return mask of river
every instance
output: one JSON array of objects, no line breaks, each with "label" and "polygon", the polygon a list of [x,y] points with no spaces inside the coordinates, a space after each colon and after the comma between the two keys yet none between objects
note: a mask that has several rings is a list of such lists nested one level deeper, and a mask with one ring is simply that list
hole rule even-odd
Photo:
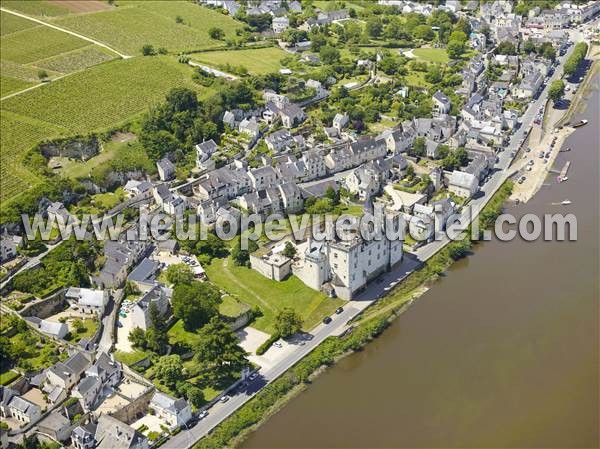
[{"label": "river", "polygon": [[[381,448],[436,447],[453,448],[480,447],[577,448],[600,446],[599,427],[600,289],[599,285],[600,101],[597,76],[585,110],[575,115],[574,120],[586,118],[591,122],[571,135],[564,144],[574,151],[560,153],[554,167],[560,169],[566,160],[572,160],[568,181],[557,185],[552,174],[537,195],[526,205],[506,207],[513,215],[573,212],[578,219],[578,242],[526,242],[520,239],[507,243],[495,240],[477,245],[473,255],[456,265],[392,324],[384,334],[361,352],[341,360],[243,442],[242,448]],[[574,202],[569,206],[552,206],[567,198]]]}]

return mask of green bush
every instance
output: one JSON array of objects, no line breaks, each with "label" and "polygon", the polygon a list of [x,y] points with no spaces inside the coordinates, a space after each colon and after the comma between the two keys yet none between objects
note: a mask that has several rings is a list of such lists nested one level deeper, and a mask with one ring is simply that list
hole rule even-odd
[{"label": "green bush", "polygon": [[257,348],[256,353],[258,355],[262,355],[280,338],[278,334],[274,333],[275,334],[271,335],[269,339],[267,340]]}]

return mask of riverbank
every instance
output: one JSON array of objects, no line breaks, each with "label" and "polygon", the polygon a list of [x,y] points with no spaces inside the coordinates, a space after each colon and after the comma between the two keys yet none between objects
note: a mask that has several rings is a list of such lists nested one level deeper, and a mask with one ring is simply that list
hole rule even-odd
[{"label": "riverbank", "polygon": [[[387,296],[381,299],[354,319],[352,329],[342,337],[329,337],[318,347],[278,379],[268,385],[251,400],[218,426],[195,446],[195,449],[236,448],[254,431],[309,385],[316,377],[338,361],[360,350],[376,338],[419,297],[426,291],[428,287],[456,261],[469,255],[473,243],[469,240],[470,232],[467,231],[465,239],[449,244],[411,274]],[[507,181],[490,200],[481,213],[481,229],[489,228],[500,213],[512,190],[512,182]]]},{"label": "riverbank", "polygon": [[[510,200],[527,203],[537,193],[544,184],[565,141],[577,129],[572,127],[563,125],[569,122],[574,114],[580,110],[585,100],[586,93],[589,92],[591,81],[600,69],[600,46],[590,46],[587,58],[593,62],[586,73],[584,80],[580,83],[576,93],[567,98],[570,102],[568,109],[563,111],[553,107],[549,100],[544,120],[544,129],[537,127],[531,132],[529,140],[530,153],[525,153],[523,148],[514,166],[518,169],[517,179],[523,175],[527,179],[521,184],[516,183]],[[550,157],[544,159],[538,157],[539,152],[550,152]],[[534,162],[530,171],[527,171],[528,163],[531,158]],[[554,138],[556,138],[554,146],[550,146]]]}]

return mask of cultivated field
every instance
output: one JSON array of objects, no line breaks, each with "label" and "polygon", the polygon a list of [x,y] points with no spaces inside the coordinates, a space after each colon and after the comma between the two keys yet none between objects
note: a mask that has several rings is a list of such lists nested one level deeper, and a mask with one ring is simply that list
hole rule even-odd
[{"label": "cultivated field", "polygon": [[193,61],[203,63],[216,68],[224,68],[225,64],[230,64],[234,66],[245,66],[251,74],[262,74],[276,72],[282,67],[280,61],[287,55],[284,51],[277,47],[268,47],[270,48],[251,49],[231,51],[212,51],[194,54],[190,55]]},{"label": "cultivated field", "polygon": [[213,92],[191,82],[191,67],[181,64],[168,57],[140,57],[127,60],[118,60],[93,67],[0,102],[2,113],[0,155],[3,167],[13,167],[9,170],[3,170],[1,195],[2,202],[23,191],[37,180],[20,163],[23,153],[42,140],[53,137],[87,133],[111,128],[130,120],[161,100],[172,87],[187,86],[197,89],[202,97],[209,95]]},{"label": "cultivated field", "polygon": [[44,0],[1,0],[0,5],[4,8],[20,12],[21,13],[42,18],[47,18],[69,14],[70,11],[58,4]]},{"label": "cultivated field", "polygon": [[0,97],[3,97],[8,94],[13,92],[22,90],[35,84],[35,83],[28,82],[23,80],[5,76],[0,76]]},{"label": "cultivated field", "polygon": [[[164,48],[171,52],[190,51],[224,45],[224,42],[212,39],[208,35],[208,28],[213,27],[220,27],[228,37],[234,37],[236,28],[242,28],[240,23],[225,15],[190,2],[182,1],[163,1],[131,2],[121,1],[118,7],[107,11],[56,18],[52,23],[77,32],[107,44],[125,53],[133,55],[140,53],[143,46],[147,44],[153,45],[155,49]],[[183,19],[183,23],[176,23],[177,16]]]}]

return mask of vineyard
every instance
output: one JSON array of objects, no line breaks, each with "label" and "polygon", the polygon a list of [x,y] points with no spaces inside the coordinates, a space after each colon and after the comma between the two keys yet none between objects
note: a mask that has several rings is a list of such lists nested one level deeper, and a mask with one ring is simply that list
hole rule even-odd
[{"label": "vineyard", "polygon": [[22,190],[36,179],[19,164],[23,154],[41,140],[62,135],[84,134],[113,127],[130,120],[161,100],[168,90],[177,86],[187,86],[200,90],[200,97],[213,93],[191,82],[191,67],[177,63],[174,59],[166,57],[140,57],[127,60],[117,60],[93,67],[8,99],[2,101],[1,144],[2,167],[16,167],[15,170],[3,170],[1,195],[0,199],[4,201]]},{"label": "vineyard", "polygon": [[4,96],[12,92],[19,91],[35,84],[23,80],[4,76],[0,76],[0,96]]},{"label": "vineyard", "polygon": [[78,71],[114,59],[114,54],[102,48],[95,45],[91,45],[86,47],[36,62],[36,66],[48,70],[64,73],[68,73]]},{"label": "vineyard", "polygon": [[[240,23],[225,15],[190,2],[179,1],[175,2],[119,2],[119,7],[111,10],[81,15],[75,15],[54,19],[53,23],[101,41],[125,53],[133,55],[141,53],[141,47],[147,44],[153,45],[155,49],[164,48],[171,52],[190,51],[224,45],[223,42],[209,38],[207,30],[211,27],[219,27],[230,37],[234,36],[235,30],[242,27]],[[183,23],[177,23],[176,17],[182,18]]]},{"label": "vineyard", "polygon": [[45,0],[29,0],[25,1],[21,0],[2,0],[2,7],[20,12],[24,14],[45,18],[65,15],[69,13],[68,9]]},{"label": "vineyard", "polygon": [[197,61],[226,71],[226,65],[230,64],[234,66],[244,66],[250,73],[259,74],[278,72],[281,67],[280,61],[286,56],[286,52],[277,47],[264,48],[232,51],[213,51],[195,54],[190,55],[194,61]]},{"label": "vineyard", "polygon": [[77,38],[66,33],[43,26],[38,26],[13,33],[8,35],[4,35],[0,38],[1,58],[10,61],[23,64],[30,63],[89,45],[87,41]]},{"label": "vineyard", "polygon": [[4,36],[5,35],[20,31],[37,26],[35,22],[4,12],[0,12],[0,35]]},{"label": "vineyard", "polygon": [[1,122],[0,143],[0,163],[2,170],[0,189],[0,201],[4,202],[7,199],[25,190],[38,181],[37,177],[28,172],[21,164],[21,160],[25,152],[37,142],[60,134],[60,130],[46,123],[17,115],[6,111],[0,111]]}]

